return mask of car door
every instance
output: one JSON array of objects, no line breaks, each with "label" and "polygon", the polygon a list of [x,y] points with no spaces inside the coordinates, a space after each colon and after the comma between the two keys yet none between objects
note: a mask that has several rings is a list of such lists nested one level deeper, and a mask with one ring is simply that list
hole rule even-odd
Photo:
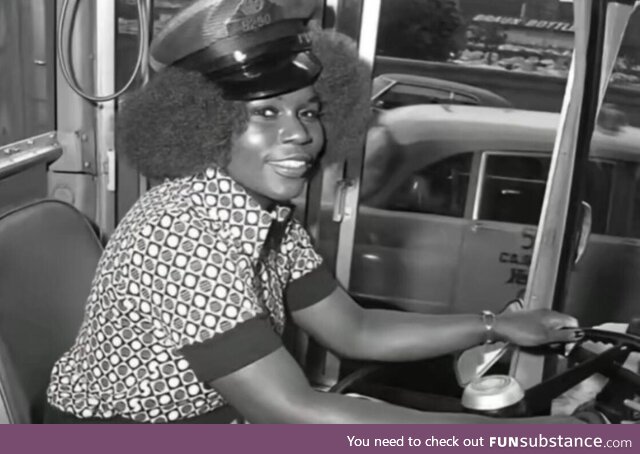
[{"label": "car door", "polygon": [[[450,312],[459,254],[463,236],[468,226],[468,219],[464,218],[473,153],[460,153],[415,170],[406,176],[384,201],[373,206],[367,204],[366,198],[361,204],[356,231],[350,290],[361,301],[421,312],[432,313]],[[365,172],[364,185],[368,178]]]},{"label": "car door", "polygon": [[536,229],[543,201],[550,160],[549,155],[523,152],[484,152],[481,160],[479,180],[472,220],[464,234],[460,265],[457,277],[453,308],[455,312],[477,312],[483,309],[498,311],[510,300],[522,296],[525,288],[535,240]]},{"label": "car door", "polygon": [[[524,296],[550,164],[550,155],[537,153],[486,152],[482,156],[478,188],[472,222],[464,237],[454,300],[454,311],[459,312],[477,312],[483,309],[501,310],[508,301]],[[620,236],[636,236],[633,218],[622,202],[612,206],[614,181],[614,175],[618,175],[617,193],[628,193],[631,189],[629,171],[611,161],[593,158],[588,164],[585,200],[589,205],[591,216],[590,236],[585,250],[573,272],[564,310],[578,317],[586,323],[617,319],[630,314],[632,305],[628,300],[631,295],[637,294],[635,274],[639,240]]]},{"label": "car door", "polygon": [[571,275],[569,286],[562,310],[576,316],[585,327],[608,322],[626,323],[640,315],[640,306],[637,299],[640,294],[640,204],[640,175],[639,166],[632,162],[592,161],[588,172],[587,200],[591,206],[592,216],[592,229],[587,248],[575,266]]}]

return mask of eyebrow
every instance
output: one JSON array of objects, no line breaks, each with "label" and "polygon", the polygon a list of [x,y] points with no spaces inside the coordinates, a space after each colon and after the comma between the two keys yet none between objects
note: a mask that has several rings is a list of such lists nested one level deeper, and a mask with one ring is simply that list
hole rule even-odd
[{"label": "eyebrow", "polygon": [[[321,100],[319,96],[317,95],[313,95],[312,97],[301,103],[302,105],[313,104],[321,104]],[[259,104],[263,102],[268,104],[268,99],[261,99],[257,100],[253,101]],[[275,99],[281,102],[283,101],[283,95],[278,95]]]}]

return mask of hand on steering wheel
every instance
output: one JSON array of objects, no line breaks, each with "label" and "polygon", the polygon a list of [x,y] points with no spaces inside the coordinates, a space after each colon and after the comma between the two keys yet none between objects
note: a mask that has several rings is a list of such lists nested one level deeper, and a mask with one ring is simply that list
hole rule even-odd
[{"label": "hand on steering wheel", "polygon": [[495,329],[499,337],[512,344],[524,347],[532,347],[546,344],[575,342],[584,336],[584,331],[578,327],[578,322],[574,317],[547,309],[538,309],[540,310],[503,312],[498,316]]}]

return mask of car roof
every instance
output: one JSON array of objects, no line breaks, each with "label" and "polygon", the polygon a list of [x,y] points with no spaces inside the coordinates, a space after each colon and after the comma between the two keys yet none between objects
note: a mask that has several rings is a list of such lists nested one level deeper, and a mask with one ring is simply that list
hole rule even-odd
[{"label": "car roof", "polygon": [[[466,151],[507,151],[538,152],[551,154],[560,120],[560,114],[555,113],[491,107],[456,105],[413,105],[382,112],[379,117],[379,122],[401,148],[428,150],[439,150],[441,154],[453,154]],[[591,157],[640,162],[640,128],[629,126],[622,126],[615,131],[607,131],[597,126],[594,135],[591,152]]]},{"label": "car roof", "polygon": [[[452,156],[467,152],[492,151],[502,151],[514,153],[539,153],[551,156],[561,116],[556,113],[476,106],[430,104],[401,107],[382,112],[378,115],[377,124],[368,132],[363,181],[364,204],[377,206],[383,203],[406,178],[418,170]],[[601,159],[639,162],[640,158],[640,128],[622,126],[615,132],[607,132],[598,127],[595,132],[590,156]]]}]

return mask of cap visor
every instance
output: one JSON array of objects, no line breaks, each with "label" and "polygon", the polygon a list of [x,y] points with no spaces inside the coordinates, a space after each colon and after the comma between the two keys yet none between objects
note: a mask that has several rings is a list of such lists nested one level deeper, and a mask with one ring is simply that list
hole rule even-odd
[{"label": "cap visor", "polygon": [[267,98],[294,91],[313,84],[322,70],[319,60],[309,51],[292,54],[278,54],[266,55],[264,58],[246,65],[231,73],[223,76],[216,74],[212,75],[212,80],[221,87],[225,98],[233,100],[251,100]]}]

